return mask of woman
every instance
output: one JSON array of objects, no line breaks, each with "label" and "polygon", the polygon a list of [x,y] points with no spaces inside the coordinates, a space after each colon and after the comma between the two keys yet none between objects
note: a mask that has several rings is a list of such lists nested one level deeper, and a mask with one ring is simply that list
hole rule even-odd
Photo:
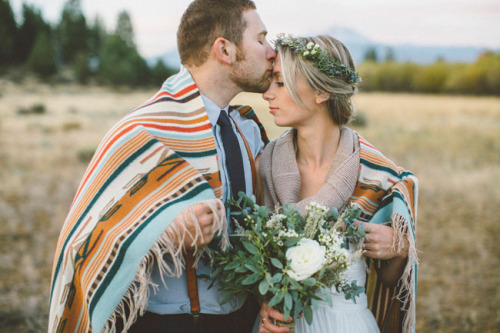
[{"label": "woman", "polygon": [[[361,222],[365,223],[366,236],[363,243],[364,253],[369,270],[368,278],[362,262],[356,263],[348,270],[347,278],[367,287],[367,293],[358,297],[355,304],[332,289],[334,307],[322,303],[314,313],[312,326],[308,326],[304,319],[298,319],[294,332],[379,332],[409,332],[415,329],[416,262],[415,231],[417,180],[412,174],[399,168],[354,131],[344,126],[349,121],[353,111],[351,100],[361,79],[355,71],[352,58],[344,45],[332,37],[297,38],[280,36],[276,42],[278,56],[275,62],[272,83],[262,97],[269,102],[270,111],[277,125],[292,128],[267,146],[260,160],[260,167],[265,205],[272,210],[275,206],[293,203],[302,210],[312,201],[328,207],[335,207],[341,212],[349,202],[357,205],[362,209]],[[287,332],[288,328],[274,326],[271,319],[285,320],[284,316],[264,303],[261,308],[261,323],[260,332]]]}]

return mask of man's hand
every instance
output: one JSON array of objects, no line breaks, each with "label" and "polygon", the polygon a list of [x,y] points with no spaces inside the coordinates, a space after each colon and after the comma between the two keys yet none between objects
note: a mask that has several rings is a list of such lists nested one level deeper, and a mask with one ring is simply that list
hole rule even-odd
[{"label": "man's hand", "polygon": [[214,218],[222,218],[225,213],[223,209],[224,206],[219,199],[214,199],[193,204],[182,211],[174,221],[178,234],[177,240],[179,245],[188,250],[203,247],[210,243],[214,236],[217,230],[214,227]]},{"label": "man's hand", "polygon": [[[274,324],[272,319],[274,319],[282,321],[286,321],[284,314],[277,311],[267,305],[267,302],[263,301],[261,305],[260,316],[261,316],[261,320],[259,333],[285,333],[290,331],[287,327],[280,327]],[[292,321],[291,316],[287,321]]]}]

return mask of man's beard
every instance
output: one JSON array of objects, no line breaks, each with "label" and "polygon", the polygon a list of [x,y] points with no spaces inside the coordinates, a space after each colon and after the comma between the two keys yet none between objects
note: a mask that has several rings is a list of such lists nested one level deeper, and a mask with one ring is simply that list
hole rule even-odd
[{"label": "man's beard", "polygon": [[233,66],[230,76],[231,80],[241,89],[246,92],[261,93],[265,92],[269,88],[270,82],[267,71],[263,73],[261,77],[256,76],[253,71],[254,69],[245,62],[246,57],[238,47],[236,57],[236,61]]}]

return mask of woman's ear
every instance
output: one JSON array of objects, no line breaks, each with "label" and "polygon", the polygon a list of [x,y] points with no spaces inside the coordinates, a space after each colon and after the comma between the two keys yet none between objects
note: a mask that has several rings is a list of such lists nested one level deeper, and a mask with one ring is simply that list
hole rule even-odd
[{"label": "woman's ear", "polygon": [[222,37],[218,37],[214,42],[212,47],[215,57],[220,61],[226,64],[231,65],[233,62],[233,58],[236,51],[236,48],[234,44],[230,41]]},{"label": "woman's ear", "polygon": [[325,92],[321,92],[317,91],[316,94],[316,103],[319,104],[323,103],[329,100],[330,96],[330,94]]}]

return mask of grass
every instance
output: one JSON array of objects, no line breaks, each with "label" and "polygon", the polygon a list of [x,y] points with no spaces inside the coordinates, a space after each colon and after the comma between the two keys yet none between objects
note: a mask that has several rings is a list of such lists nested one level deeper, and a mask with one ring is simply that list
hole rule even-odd
[{"label": "grass", "polygon": [[[362,93],[355,98],[355,103],[366,119],[367,126],[354,128],[396,163],[413,171],[420,179],[419,213],[417,233],[421,259],[418,279],[417,332],[497,332],[500,327],[500,294],[498,290],[500,279],[500,246],[497,241],[500,230],[499,204],[500,151],[500,98],[489,98],[396,94]],[[86,166],[86,153],[93,151],[105,133],[118,119],[152,95],[153,91],[114,92],[95,87],[27,85],[20,86],[0,80],[0,296],[0,332],[38,332],[46,330],[50,276],[57,237]],[[242,94],[236,99],[236,103],[252,103],[273,139],[284,130],[274,126],[266,104],[258,95]],[[17,114],[17,110],[43,104],[46,111],[42,114]]]}]

